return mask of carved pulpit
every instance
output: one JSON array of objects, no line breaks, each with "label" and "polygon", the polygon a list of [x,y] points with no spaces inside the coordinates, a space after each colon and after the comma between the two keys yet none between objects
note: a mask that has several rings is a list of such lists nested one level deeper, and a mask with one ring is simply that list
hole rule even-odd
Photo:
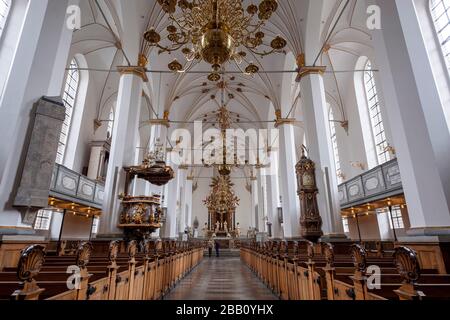
[{"label": "carved pulpit", "polygon": [[175,177],[172,167],[166,165],[163,159],[161,148],[157,148],[156,151],[149,153],[145,158],[142,164],[138,166],[125,167],[124,170],[126,174],[124,194],[118,196],[121,201],[121,213],[118,227],[123,229],[126,240],[136,240],[140,241],[149,237],[151,234],[162,226],[163,212],[161,206],[161,200],[159,195],[143,196],[132,195],[129,191],[134,179],[142,179],[155,185],[162,186],[166,184]]}]

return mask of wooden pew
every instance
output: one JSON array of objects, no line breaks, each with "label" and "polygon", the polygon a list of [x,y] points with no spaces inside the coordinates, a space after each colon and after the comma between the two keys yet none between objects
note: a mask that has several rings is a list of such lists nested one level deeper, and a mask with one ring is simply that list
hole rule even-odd
[{"label": "wooden pew", "polygon": [[[15,298],[30,299],[73,300],[126,300],[131,299],[136,300],[159,299],[163,297],[173,285],[200,263],[203,257],[203,249],[200,243],[179,243],[172,241],[167,241],[163,247],[161,241],[146,241],[138,245],[134,240],[126,244],[126,253],[121,253],[122,242],[112,240],[109,244],[108,253],[104,252],[105,243],[101,243],[102,251],[92,254],[95,249],[91,243],[86,242],[80,244],[75,255],[58,255],[48,256],[44,264],[44,248],[38,245],[23,251],[18,270],[28,261],[40,261],[39,268],[33,267],[32,277],[25,282],[18,281],[15,277],[15,270],[7,270],[0,274],[0,298],[9,299],[11,293],[20,286],[21,290],[16,292]],[[75,289],[68,289],[67,280],[70,275],[67,271],[67,266],[75,266],[79,269],[80,275],[79,287]],[[39,257],[38,252],[43,256],[41,260],[34,258]],[[22,288],[22,283],[27,286]],[[33,259],[27,257],[31,256],[31,251]],[[87,268],[89,263],[89,273]]]},{"label": "wooden pew", "polygon": [[[333,245],[329,243],[315,244],[303,241],[269,241],[265,243],[248,242],[241,244],[241,260],[276,294],[282,299],[299,300],[317,300],[321,299],[338,300],[383,300],[392,299],[396,300],[433,299],[450,299],[450,275],[438,275],[435,270],[423,270],[419,282],[410,276],[421,273],[414,268],[420,268],[417,256],[413,250],[405,247],[399,247],[392,251],[393,245],[375,243],[371,246],[351,243]],[[381,272],[380,288],[369,289],[368,283],[371,275],[367,273],[369,266],[377,266]],[[367,251],[366,247],[373,248],[371,253]]]}]

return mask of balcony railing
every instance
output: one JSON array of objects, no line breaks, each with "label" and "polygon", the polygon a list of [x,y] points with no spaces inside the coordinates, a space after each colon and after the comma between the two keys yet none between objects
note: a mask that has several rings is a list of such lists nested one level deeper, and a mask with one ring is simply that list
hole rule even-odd
[{"label": "balcony railing", "polygon": [[104,195],[104,184],[90,179],[63,166],[55,164],[52,176],[52,180],[50,190],[50,196],[55,197],[59,199],[73,202],[99,209],[101,209]]},{"label": "balcony railing", "polygon": [[344,209],[383,199],[392,196],[398,195],[403,193],[403,189],[399,166],[396,158],[346,182],[339,186],[339,196],[341,208]]}]

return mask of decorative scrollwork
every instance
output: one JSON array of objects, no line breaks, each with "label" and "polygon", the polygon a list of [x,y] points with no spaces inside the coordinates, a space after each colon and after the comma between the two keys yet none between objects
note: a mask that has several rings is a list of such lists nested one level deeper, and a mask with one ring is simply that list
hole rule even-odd
[{"label": "decorative scrollwork", "polygon": [[394,258],[395,264],[399,273],[403,279],[405,284],[416,284],[420,277],[421,271],[420,265],[418,260],[417,253],[413,249],[406,247],[402,246],[395,249]]},{"label": "decorative scrollwork", "polygon": [[25,282],[32,282],[37,275],[40,271],[44,263],[45,259],[45,248],[40,245],[32,245],[22,250],[19,261],[17,271],[17,276],[20,281]]},{"label": "decorative scrollwork", "polygon": [[92,244],[89,242],[83,242],[78,246],[76,256],[76,265],[82,268],[86,267],[88,265],[91,254],[92,254],[93,248]]},{"label": "decorative scrollwork", "polygon": [[325,258],[327,265],[328,268],[333,268],[334,266],[334,257],[335,259],[334,252],[334,246],[330,243],[324,243],[323,246],[323,250]]},{"label": "decorative scrollwork", "polygon": [[112,263],[116,262],[119,251],[119,245],[120,245],[119,241],[115,240],[117,241],[111,241],[109,247],[109,255],[108,257],[110,262]]},{"label": "decorative scrollwork", "polygon": [[137,251],[137,244],[136,240],[133,240],[129,242],[127,248],[127,252],[130,259],[134,259],[136,255]]},{"label": "decorative scrollwork", "polygon": [[365,248],[362,245],[358,244],[353,244],[351,248],[351,254],[355,268],[358,270],[356,271],[364,272],[366,271],[367,265],[366,258],[367,256]]}]

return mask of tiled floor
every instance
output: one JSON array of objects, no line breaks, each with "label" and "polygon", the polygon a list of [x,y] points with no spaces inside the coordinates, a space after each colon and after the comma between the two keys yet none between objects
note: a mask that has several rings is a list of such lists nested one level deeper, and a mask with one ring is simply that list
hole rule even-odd
[{"label": "tiled floor", "polygon": [[203,262],[189,275],[178,283],[174,290],[165,297],[165,300],[276,300],[277,298],[237,257],[231,257],[211,258],[205,257]]}]

